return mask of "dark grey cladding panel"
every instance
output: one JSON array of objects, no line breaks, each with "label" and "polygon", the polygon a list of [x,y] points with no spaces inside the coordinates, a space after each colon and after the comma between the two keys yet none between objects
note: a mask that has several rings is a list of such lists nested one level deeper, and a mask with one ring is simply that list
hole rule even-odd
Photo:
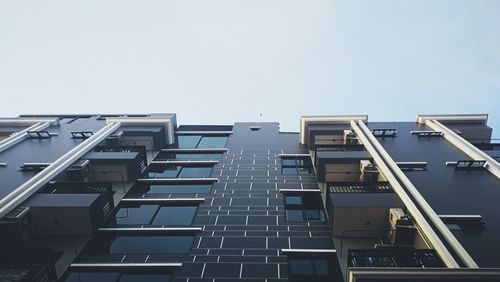
[{"label": "dark grey cladding panel", "polygon": [[[411,122],[391,122],[387,123],[371,122],[367,124],[370,129],[381,128],[393,128],[397,130],[397,136],[393,138],[377,138],[385,149],[395,161],[424,161],[428,163],[426,171],[409,171],[405,173],[425,199],[431,206],[437,214],[475,214],[482,215],[484,223],[482,229],[458,231],[452,232],[478,264],[482,267],[500,267],[500,245],[498,241],[500,234],[500,206],[497,201],[500,197],[500,180],[488,171],[457,171],[452,167],[444,165],[446,161],[466,160],[471,159],[443,137],[418,137],[409,133],[413,130],[431,130],[428,126]],[[450,124],[450,128],[454,127]]]},{"label": "dark grey cladding panel", "polygon": [[444,123],[448,128],[452,129],[456,129],[460,131],[462,137],[466,139],[471,140],[471,142],[476,142],[475,139],[479,142],[486,142],[490,140],[492,135],[492,128],[487,125],[479,123],[476,124],[472,123]]},{"label": "dark grey cladding panel", "polygon": [[27,139],[0,153],[0,162],[6,162],[9,166],[0,167],[0,178],[2,182],[0,189],[0,198],[4,197],[36,174],[36,172],[22,172],[19,168],[24,163],[50,163],[56,160],[73,148],[83,142],[83,139],[72,139],[71,131],[89,131],[96,132],[104,126],[104,121],[98,120],[94,116],[89,118],[82,118],[70,123],[62,122],[58,125],[51,126],[45,130],[49,132],[59,134],[49,139]]}]

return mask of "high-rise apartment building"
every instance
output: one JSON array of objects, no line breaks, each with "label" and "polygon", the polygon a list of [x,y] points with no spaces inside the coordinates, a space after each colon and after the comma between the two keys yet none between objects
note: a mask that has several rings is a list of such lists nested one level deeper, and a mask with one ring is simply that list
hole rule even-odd
[{"label": "high-rise apartment building", "polygon": [[487,124],[487,115],[420,115],[415,122],[370,122],[367,116],[304,116],[300,118],[300,133],[280,132],[279,123],[236,123],[232,125],[178,125],[175,113],[145,115],[29,115],[0,120],[0,281],[149,281],[202,282],[355,281],[359,282],[392,281],[500,281],[500,144],[491,139],[492,130]]}]

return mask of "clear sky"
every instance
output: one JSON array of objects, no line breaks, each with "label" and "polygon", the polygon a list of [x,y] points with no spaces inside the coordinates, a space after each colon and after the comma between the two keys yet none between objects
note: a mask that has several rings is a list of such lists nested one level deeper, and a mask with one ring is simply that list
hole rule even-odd
[{"label": "clear sky", "polygon": [[421,113],[490,113],[489,124],[495,128],[494,137],[500,138],[500,1],[420,0],[365,1],[305,0],[205,0],[27,1],[0,0],[0,116],[14,116],[24,113],[126,113],[177,112],[180,123],[231,123],[235,121],[279,121],[283,130],[298,130],[299,116],[307,114],[369,114],[370,121],[415,120],[415,115]]}]

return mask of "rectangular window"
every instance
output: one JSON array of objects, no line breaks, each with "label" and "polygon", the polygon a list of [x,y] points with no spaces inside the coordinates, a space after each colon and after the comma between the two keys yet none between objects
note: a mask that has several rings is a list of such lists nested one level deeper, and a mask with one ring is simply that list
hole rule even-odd
[{"label": "rectangular window", "polygon": [[285,215],[287,221],[325,221],[325,216],[323,210],[323,206],[320,194],[318,193],[307,192],[307,193],[298,194],[290,193],[286,193],[284,197],[285,205]]},{"label": "rectangular window", "polygon": [[184,193],[210,193],[211,191],[212,185],[210,184],[199,184],[185,185],[180,184],[176,185],[150,185],[150,189],[149,193],[158,194]]},{"label": "rectangular window", "polygon": [[174,152],[176,153],[168,152],[161,152],[156,156],[155,160],[203,160],[208,159],[206,160],[218,159],[222,158],[223,154],[224,153],[203,153],[181,152]]},{"label": "rectangular window", "polygon": [[193,236],[118,236],[110,241],[109,248],[109,254],[185,254],[189,252],[193,241]]},{"label": "rectangular window", "polygon": [[207,183],[193,184],[144,184],[140,183],[133,187],[129,193],[129,195],[139,195],[136,197],[141,197],[142,195],[155,197],[159,195],[178,194],[189,194],[210,193],[212,188],[212,184]]},{"label": "rectangular window", "polygon": [[314,174],[314,172],[312,164],[310,157],[300,157],[292,158],[286,157],[288,158],[283,158],[281,159],[282,167],[282,174],[285,175],[310,175]]},{"label": "rectangular window", "polygon": [[152,166],[148,171],[148,177],[153,178],[199,178],[207,177],[211,176],[212,166]]},{"label": "rectangular window", "polygon": [[130,273],[108,272],[71,272],[64,281],[69,282],[140,282],[144,281],[157,282],[167,282],[171,281],[171,274],[159,274],[137,273]]},{"label": "rectangular window", "polygon": [[178,148],[183,149],[206,148],[225,148],[227,143],[228,137],[227,135],[217,136],[209,135],[211,136],[195,135],[181,135],[177,136],[178,144]]},{"label": "rectangular window", "polygon": [[120,208],[115,215],[116,221],[116,225],[149,225],[172,226],[189,226],[191,224],[196,212],[197,206],[170,206],[150,205],[146,204],[140,205],[127,204]]},{"label": "rectangular window", "polygon": [[335,253],[327,254],[309,253],[311,254],[298,254],[288,255],[288,259],[289,281],[295,282],[296,281],[341,281],[341,270]]}]

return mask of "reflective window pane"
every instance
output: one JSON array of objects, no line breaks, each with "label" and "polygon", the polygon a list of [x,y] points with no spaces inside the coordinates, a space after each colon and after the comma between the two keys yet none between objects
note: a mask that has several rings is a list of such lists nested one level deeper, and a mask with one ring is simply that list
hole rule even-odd
[{"label": "reflective window pane", "polygon": [[296,167],[283,167],[282,170],[282,174],[287,175],[297,175],[297,171]]},{"label": "reflective window pane", "polygon": [[186,185],[178,184],[175,184],[171,185],[150,185],[150,190],[146,193],[149,194],[160,194],[183,193],[190,193],[194,194],[199,193],[210,193],[212,186],[211,184],[198,184]]},{"label": "reflective window pane", "polygon": [[158,168],[154,168],[148,173],[148,177],[153,178],[176,178],[179,172],[182,168],[181,166],[168,166],[170,167]]},{"label": "reflective window pane", "polygon": [[191,247],[193,240],[193,236],[123,236],[119,237],[116,237],[109,247],[109,254],[157,254],[161,253],[170,254],[175,254],[188,253]]},{"label": "reflective window pane", "polygon": [[316,275],[328,275],[328,261],[326,260],[319,260],[317,259],[313,261]]},{"label": "reflective window pane", "polygon": [[225,148],[226,146],[227,141],[228,137],[226,136],[204,136],[201,140],[197,148]]},{"label": "reflective window pane", "polygon": [[196,148],[201,138],[201,136],[197,135],[187,135],[185,136],[178,136],[178,148]]},{"label": "reflective window pane", "polygon": [[223,154],[221,153],[209,153],[203,154],[201,153],[197,154],[189,153],[191,154],[185,153],[180,154],[178,153],[174,155],[176,159],[217,159],[221,158]]},{"label": "reflective window pane", "polygon": [[122,282],[146,282],[144,281],[151,282],[167,282],[171,281],[171,276],[166,274],[123,274],[120,279],[119,281]]},{"label": "reflective window pane", "polygon": [[311,261],[312,260],[302,259],[290,259],[289,262],[288,266],[290,269],[290,273],[294,275],[311,275],[314,273],[313,268]]},{"label": "reflective window pane", "polygon": [[72,272],[65,281],[68,282],[110,282],[117,281],[120,275],[120,273],[110,272]]},{"label": "reflective window pane", "polygon": [[286,210],[285,216],[286,214],[286,220],[289,221],[303,221],[303,214],[302,210]]},{"label": "reflective window pane", "polygon": [[196,178],[209,177],[211,173],[212,169],[212,167],[183,167],[178,177],[183,178]]},{"label": "reflective window pane", "polygon": [[117,224],[128,224],[149,225],[153,217],[159,206],[157,205],[142,205],[135,207],[124,207],[120,208],[116,214],[116,218]]},{"label": "reflective window pane", "polygon": [[308,210],[304,210],[304,220],[320,220],[322,219],[321,214],[322,216],[322,212],[321,210],[311,209],[313,210],[306,209]]},{"label": "reflective window pane", "polygon": [[154,219],[152,225],[160,225],[181,226],[187,226],[191,225],[194,216],[196,211],[197,207],[193,206],[171,206],[167,207],[161,207]]},{"label": "reflective window pane", "polygon": [[285,204],[288,205],[302,205],[302,197],[300,196],[285,196]]},{"label": "reflective window pane", "polygon": [[282,159],[282,165],[285,166],[296,166],[296,160],[294,159]]}]

